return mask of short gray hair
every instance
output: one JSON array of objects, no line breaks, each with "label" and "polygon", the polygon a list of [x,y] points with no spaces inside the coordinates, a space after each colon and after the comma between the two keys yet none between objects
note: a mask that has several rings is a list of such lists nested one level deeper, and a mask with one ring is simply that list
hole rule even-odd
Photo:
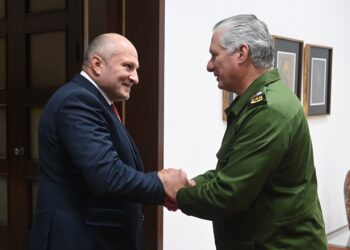
[{"label": "short gray hair", "polygon": [[117,53],[116,48],[116,44],[114,40],[107,34],[102,34],[93,39],[86,50],[85,53],[83,61],[83,65],[88,66],[92,56],[94,55],[98,55],[108,62],[108,60],[112,57]]},{"label": "short gray hair", "polygon": [[254,15],[237,15],[223,20],[217,23],[213,28],[213,32],[223,31],[223,33],[220,42],[221,46],[226,49],[229,54],[231,54],[236,50],[243,44],[245,43],[249,46],[250,54],[250,58],[252,62],[256,67],[263,68],[270,68],[273,66],[274,56],[273,41],[266,24],[260,20]]}]

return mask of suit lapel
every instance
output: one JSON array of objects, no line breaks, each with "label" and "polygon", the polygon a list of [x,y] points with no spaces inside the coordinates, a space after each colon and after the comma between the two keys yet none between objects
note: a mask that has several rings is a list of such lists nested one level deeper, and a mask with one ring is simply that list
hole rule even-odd
[{"label": "suit lapel", "polygon": [[144,171],[144,168],[142,160],[139,152],[136,146],[127,130],[125,129],[126,134],[128,138],[129,145],[133,155],[134,160],[136,164],[136,168],[141,171]]},{"label": "suit lapel", "polygon": [[113,111],[111,106],[108,104],[106,100],[97,88],[87,79],[78,73],[73,79],[74,82],[76,82],[84,88],[91,92],[96,96],[98,97],[100,101],[105,107],[113,118],[114,123],[113,124],[118,131],[123,134],[123,143],[127,144],[132,154],[136,169],[142,171],[144,170],[144,168],[142,160],[139,152],[137,148],[130,135],[125,127],[118,119],[115,115]]},{"label": "suit lapel", "polygon": [[110,110],[112,111],[110,106],[104,97],[98,89],[87,79],[83,76],[79,74],[77,74],[73,79],[72,81],[77,83],[82,87],[95,95],[105,107],[105,108]]}]

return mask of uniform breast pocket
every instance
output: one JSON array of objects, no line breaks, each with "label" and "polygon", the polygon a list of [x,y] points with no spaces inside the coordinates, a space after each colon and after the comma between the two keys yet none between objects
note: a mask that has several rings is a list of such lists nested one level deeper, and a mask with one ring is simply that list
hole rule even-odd
[{"label": "uniform breast pocket", "polygon": [[232,144],[222,143],[221,147],[217,153],[216,155],[218,160],[218,168],[223,167],[227,162],[229,157],[233,152],[233,146]]}]

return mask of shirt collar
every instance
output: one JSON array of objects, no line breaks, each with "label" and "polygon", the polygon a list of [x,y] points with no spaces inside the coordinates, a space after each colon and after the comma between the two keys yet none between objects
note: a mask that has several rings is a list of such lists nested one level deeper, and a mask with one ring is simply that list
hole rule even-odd
[{"label": "shirt collar", "polygon": [[277,69],[273,69],[266,72],[257,78],[247,89],[243,94],[242,96],[238,97],[232,103],[225,111],[225,112],[227,116],[232,112],[236,115],[240,112],[253,95],[262,88],[262,87],[267,85],[278,80],[280,80],[280,76]]},{"label": "shirt collar", "polygon": [[105,93],[96,83],[86,72],[82,70],[80,73],[80,74],[92,83],[100,92],[106,100],[109,105],[112,105],[113,104],[113,100],[112,102]]}]

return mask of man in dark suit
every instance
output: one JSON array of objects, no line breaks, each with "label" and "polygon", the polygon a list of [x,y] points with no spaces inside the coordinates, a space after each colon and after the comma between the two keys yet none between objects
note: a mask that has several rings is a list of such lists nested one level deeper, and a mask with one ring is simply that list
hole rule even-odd
[{"label": "man in dark suit", "polygon": [[114,103],[128,99],[133,85],[138,83],[137,70],[139,66],[137,51],[130,41],[121,35],[109,33],[99,36],[93,40],[86,52],[81,73],[75,76],[71,81],[60,88],[49,100],[42,114],[39,125],[39,156],[38,199],[36,215],[31,235],[31,250],[38,250],[81,250],[107,250],[111,249],[126,250],[143,250],[143,224],[141,203],[163,205],[168,194],[179,187],[189,184],[186,175],[182,170],[168,169],[157,172],[143,173],[143,165],[138,150],[127,131],[115,113]]}]

